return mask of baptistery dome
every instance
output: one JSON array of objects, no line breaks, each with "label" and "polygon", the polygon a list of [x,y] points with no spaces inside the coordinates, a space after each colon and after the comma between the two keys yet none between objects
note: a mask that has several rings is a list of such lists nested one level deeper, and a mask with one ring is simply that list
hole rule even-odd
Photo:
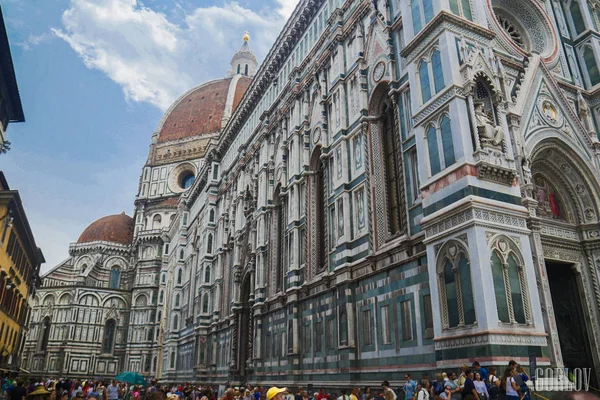
[{"label": "baptistery dome", "polygon": [[99,241],[104,241],[127,245],[131,244],[133,239],[134,223],[134,219],[124,213],[122,213],[103,217],[95,221],[86,228],[80,236],[77,243],[85,243]]}]

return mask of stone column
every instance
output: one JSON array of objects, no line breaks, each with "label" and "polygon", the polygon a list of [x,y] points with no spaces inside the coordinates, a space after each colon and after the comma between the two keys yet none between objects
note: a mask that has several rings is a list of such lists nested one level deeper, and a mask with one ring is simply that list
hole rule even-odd
[{"label": "stone column", "polygon": [[523,205],[529,209],[530,215],[528,226],[531,231],[531,247],[536,274],[536,278],[540,301],[542,310],[545,329],[549,336],[548,344],[550,353],[551,363],[553,367],[562,368],[564,367],[553,307],[545,263],[540,231],[540,221],[536,214],[537,201],[530,198],[523,199]]}]

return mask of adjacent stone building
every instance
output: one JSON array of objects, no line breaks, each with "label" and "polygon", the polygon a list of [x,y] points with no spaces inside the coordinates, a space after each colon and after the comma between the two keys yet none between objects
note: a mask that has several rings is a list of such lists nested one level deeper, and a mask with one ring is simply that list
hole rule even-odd
[{"label": "adjacent stone building", "polygon": [[[49,315],[50,337],[42,355],[39,336],[30,335],[23,358],[33,372],[78,376],[112,375],[97,368],[109,356],[119,370],[133,370],[168,381],[229,382],[327,386],[370,385],[387,379],[396,384],[405,372],[449,370],[476,359],[484,365],[505,365],[510,358],[525,363],[535,354],[538,365],[600,368],[600,274],[600,170],[599,113],[600,5],[591,0],[377,0],[301,0],[259,69],[253,63],[247,37],[226,78],[204,84],[182,96],[165,115],[153,137],[135,205],[133,240],[123,247],[124,267],[123,308],[104,306],[105,289],[92,287],[103,278],[67,284],[54,281],[61,267],[45,276],[31,330],[40,329]],[[57,308],[48,311],[47,297],[57,305],[60,291],[72,293],[71,333],[61,352],[69,360],[51,366],[60,342]],[[94,331],[83,340],[76,327],[83,321],[74,309],[97,310]],[[106,347],[111,319],[123,334]],[[89,342],[85,369],[75,348]],[[98,297],[96,306],[82,302],[82,291]],[[72,264],[79,253],[81,243],[71,246]],[[98,354],[88,351],[91,344],[104,347]],[[111,267],[103,261],[94,263],[107,272]]]}]

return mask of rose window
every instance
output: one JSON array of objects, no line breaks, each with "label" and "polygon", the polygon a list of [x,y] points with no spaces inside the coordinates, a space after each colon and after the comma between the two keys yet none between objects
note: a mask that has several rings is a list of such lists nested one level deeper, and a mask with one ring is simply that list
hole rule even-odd
[{"label": "rose window", "polygon": [[496,17],[499,23],[501,28],[508,34],[511,39],[517,46],[526,51],[525,40],[520,30],[516,27],[514,23],[513,23],[501,13],[496,13]]}]

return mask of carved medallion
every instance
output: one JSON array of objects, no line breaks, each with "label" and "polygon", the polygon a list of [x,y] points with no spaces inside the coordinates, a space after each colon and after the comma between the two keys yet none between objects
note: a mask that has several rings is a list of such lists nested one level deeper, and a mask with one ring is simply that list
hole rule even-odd
[{"label": "carved medallion", "polygon": [[383,77],[385,73],[386,69],[385,63],[381,60],[375,67],[373,73],[373,78],[375,82],[379,82]]},{"label": "carved medallion", "polygon": [[321,138],[321,130],[320,128],[316,128],[313,133],[313,143],[315,144],[319,142]]}]

